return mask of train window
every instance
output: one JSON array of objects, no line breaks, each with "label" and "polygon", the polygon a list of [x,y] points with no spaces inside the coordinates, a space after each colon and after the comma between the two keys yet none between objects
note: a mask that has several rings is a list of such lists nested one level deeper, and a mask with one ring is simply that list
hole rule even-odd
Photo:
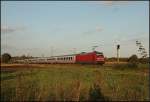
[{"label": "train window", "polygon": [[96,54],[96,55],[101,56],[103,56],[103,53],[99,52],[97,53]]}]

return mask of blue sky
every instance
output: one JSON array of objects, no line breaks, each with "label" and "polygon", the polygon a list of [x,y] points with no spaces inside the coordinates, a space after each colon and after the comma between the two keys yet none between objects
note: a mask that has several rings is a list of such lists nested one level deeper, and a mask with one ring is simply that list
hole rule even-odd
[{"label": "blue sky", "polygon": [[92,46],[99,46],[95,49],[98,51],[103,52],[106,57],[116,57],[116,44],[119,43],[121,47],[120,52],[120,57],[128,57],[134,54],[138,55],[137,48],[135,41],[140,40],[148,52],[149,48],[149,2],[147,1],[93,1],[31,1],[2,1],[1,4],[1,53],[8,52],[13,56],[26,54],[24,55],[40,56],[44,55],[45,56],[57,55],[77,53],[85,51],[88,52],[92,50]]}]

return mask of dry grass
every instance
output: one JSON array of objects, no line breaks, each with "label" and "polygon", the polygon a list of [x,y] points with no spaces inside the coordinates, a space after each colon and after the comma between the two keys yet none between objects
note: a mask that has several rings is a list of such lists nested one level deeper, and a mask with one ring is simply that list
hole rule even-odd
[{"label": "dry grass", "polygon": [[2,73],[1,77],[2,81],[1,86],[2,91],[1,94],[1,101],[82,101],[97,100],[101,100],[106,101],[104,100],[121,101],[140,101],[149,100],[148,72],[144,68],[144,73],[148,73],[145,75],[143,75],[143,69],[129,70],[117,70],[111,67],[102,66],[84,65],[65,65],[67,64],[62,65],[56,64],[58,65],[41,65],[43,66],[47,66],[43,68],[33,68],[22,70],[16,70],[15,72],[9,73]]}]

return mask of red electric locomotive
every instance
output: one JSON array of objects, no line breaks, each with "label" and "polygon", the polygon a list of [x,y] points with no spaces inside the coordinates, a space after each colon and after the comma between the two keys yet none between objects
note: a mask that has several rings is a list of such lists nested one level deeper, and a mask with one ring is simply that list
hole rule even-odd
[{"label": "red electric locomotive", "polygon": [[93,51],[95,52],[85,53],[77,54],[76,57],[76,63],[80,63],[87,64],[85,63],[92,64],[104,64],[105,62],[104,57],[102,52],[101,52]]}]

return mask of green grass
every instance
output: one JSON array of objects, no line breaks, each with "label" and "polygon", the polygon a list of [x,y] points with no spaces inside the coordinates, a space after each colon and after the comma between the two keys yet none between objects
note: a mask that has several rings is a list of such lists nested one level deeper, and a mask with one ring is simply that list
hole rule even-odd
[{"label": "green grass", "polygon": [[[97,95],[101,95],[105,98],[109,100],[116,101],[123,100],[127,101],[129,100],[140,101],[149,100],[149,81],[148,66],[146,65],[140,65],[139,68],[130,70],[129,68],[128,68],[124,70],[115,69],[114,67],[89,65],[47,65],[46,68],[28,69],[24,69],[9,73],[3,72],[1,72],[1,101],[50,101],[48,100],[55,101],[66,101],[70,100],[77,101],[91,100],[93,96],[99,98],[101,97]],[[96,85],[100,88],[94,88],[95,86],[93,85]],[[99,92],[96,91],[99,90]]]}]

